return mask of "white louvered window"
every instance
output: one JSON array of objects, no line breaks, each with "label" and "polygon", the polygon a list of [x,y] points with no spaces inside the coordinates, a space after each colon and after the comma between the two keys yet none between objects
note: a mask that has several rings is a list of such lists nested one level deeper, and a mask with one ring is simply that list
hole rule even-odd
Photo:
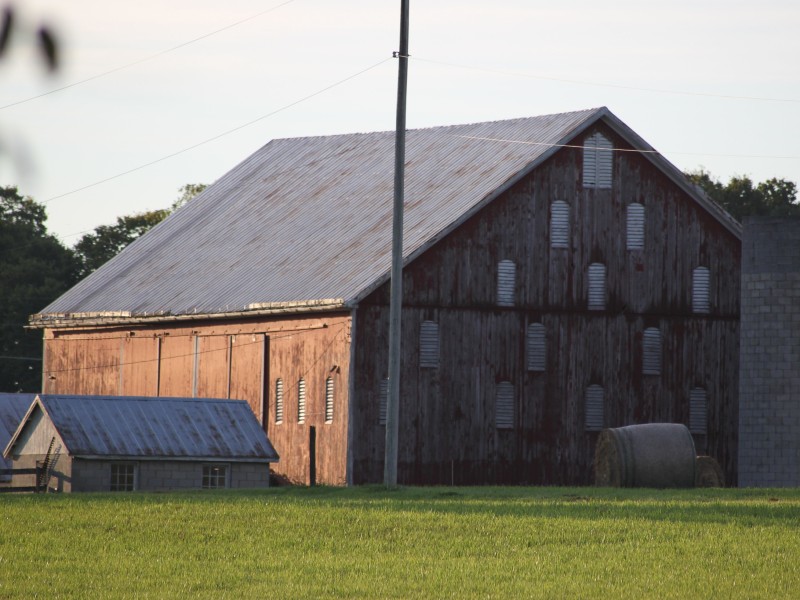
[{"label": "white louvered window", "polygon": [[643,339],[643,375],[658,375],[661,373],[662,351],[662,342],[661,333],[658,328],[648,328],[644,330]]},{"label": "white louvered window", "polygon": [[380,383],[379,402],[379,425],[386,425],[388,404],[389,382],[388,378],[383,378]]},{"label": "white louvered window", "polygon": [[511,429],[514,425],[514,388],[513,384],[507,381],[503,381],[497,385],[496,394],[496,427],[499,429]]},{"label": "white louvered window", "polygon": [[527,370],[540,372],[546,370],[546,336],[545,327],[540,323],[533,323],[528,326],[527,333]]},{"label": "white louvered window", "polygon": [[550,235],[551,248],[569,248],[569,237],[570,231],[569,224],[570,220],[569,215],[569,205],[563,201],[557,200],[552,203],[551,208]]},{"label": "white louvered window", "polygon": [[298,423],[304,423],[306,414],[306,383],[304,378],[301,378],[298,382]]},{"label": "white louvered window", "polygon": [[333,419],[334,405],[334,380],[330,377],[326,378],[325,401],[325,423],[332,423]]},{"label": "white louvered window", "polygon": [[710,285],[710,273],[708,268],[704,267],[698,267],[693,270],[692,281],[692,310],[696,313],[708,313],[710,309],[709,293]]},{"label": "white louvered window", "polygon": [[611,189],[613,169],[613,146],[610,140],[598,132],[584,139],[583,175],[583,187]]},{"label": "white louvered window", "polygon": [[275,422],[279,424],[283,422],[284,402],[284,387],[282,379],[278,378],[275,383]]},{"label": "white louvered window", "polygon": [[644,248],[644,240],[645,210],[643,205],[638,203],[632,203],[627,206],[626,213],[626,218],[627,250],[638,250]]},{"label": "white louvered window", "polygon": [[602,386],[594,384],[588,387],[586,391],[585,400],[585,430],[590,431],[599,431],[603,429],[604,425],[604,390]]},{"label": "white louvered window", "polygon": [[705,435],[707,432],[707,398],[706,389],[699,388],[693,388],[690,392],[690,401],[689,428],[691,433]]},{"label": "white louvered window", "polygon": [[604,310],[606,306],[606,266],[601,263],[591,263],[588,269],[588,310]]},{"label": "white louvered window", "polygon": [[512,260],[503,260],[498,263],[497,282],[497,304],[500,306],[514,306],[516,265]]},{"label": "white louvered window", "polygon": [[438,368],[439,364],[439,327],[437,323],[433,321],[423,321],[420,330],[420,367],[431,368]]}]

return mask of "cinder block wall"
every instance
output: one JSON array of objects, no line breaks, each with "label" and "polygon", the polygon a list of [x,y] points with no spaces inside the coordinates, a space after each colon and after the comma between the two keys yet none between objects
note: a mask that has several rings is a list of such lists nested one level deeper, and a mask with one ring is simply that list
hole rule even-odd
[{"label": "cinder block wall", "polygon": [[753,217],[744,219],[742,251],[739,436],[739,485],[743,487],[785,487],[800,486],[800,218]]},{"label": "cinder block wall", "polygon": [[[138,467],[137,489],[143,491],[160,491],[190,489],[200,489],[202,485],[202,463],[189,461],[130,461],[136,463]],[[76,460],[73,469],[73,491],[108,491],[110,487],[110,461],[100,460]],[[226,463],[230,470],[229,481],[231,488],[246,488],[267,487],[269,483],[269,468],[267,464],[236,463]]]}]

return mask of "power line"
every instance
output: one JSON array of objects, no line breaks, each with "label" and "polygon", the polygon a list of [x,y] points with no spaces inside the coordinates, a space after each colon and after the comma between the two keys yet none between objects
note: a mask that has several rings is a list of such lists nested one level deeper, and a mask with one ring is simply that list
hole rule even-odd
[{"label": "power line", "polygon": [[209,138],[146,163],[75,189],[52,197],[42,202],[43,205],[53,201],[113,180],[154,165],[194,149],[231,134],[277,114],[345,83],[393,59],[386,58],[349,76],[297,100],[285,105],[266,114]]},{"label": "power line", "polygon": [[557,82],[598,87],[603,87],[655,93],[736,100],[788,103],[800,103],[800,99],[717,94],[658,88],[652,88],[602,82],[595,82],[544,76],[527,73],[489,68],[440,61],[412,56],[412,60],[438,65],[502,75]]},{"label": "power line", "polygon": [[293,2],[296,0],[287,0],[282,3],[213,31],[151,55],[80,80],[71,83],[58,88],[53,89],[43,93],[0,106],[0,110],[2,110],[34,100],[71,88],[106,76],[152,60],[232,28],[257,18]]}]

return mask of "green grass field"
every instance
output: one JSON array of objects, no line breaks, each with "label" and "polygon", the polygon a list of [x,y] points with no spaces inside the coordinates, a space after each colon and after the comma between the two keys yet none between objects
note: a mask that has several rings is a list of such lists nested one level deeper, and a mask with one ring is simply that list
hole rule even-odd
[{"label": "green grass field", "polygon": [[0,598],[110,597],[163,598],[189,597],[218,598],[800,598],[800,490],[700,490],[670,491],[579,488],[404,488],[390,492],[380,487],[348,488],[274,488],[266,491],[0,496]]}]

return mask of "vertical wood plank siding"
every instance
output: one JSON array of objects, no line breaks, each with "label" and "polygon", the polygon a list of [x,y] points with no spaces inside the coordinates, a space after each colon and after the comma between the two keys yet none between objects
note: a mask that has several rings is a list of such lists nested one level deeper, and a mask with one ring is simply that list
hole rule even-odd
[{"label": "vertical wood plank siding", "polygon": [[[316,426],[316,481],[321,484],[344,485],[346,478],[348,397],[344,391],[348,389],[350,326],[350,316],[333,314],[322,317],[284,318],[191,323],[179,326],[140,326],[121,329],[45,331],[45,377],[47,393],[78,394],[191,396],[196,381],[198,395],[225,398],[244,399],[262,422],[281,459],[271,467],[276,475],[292,482],[309,483],[309,427]],[[297,424],[296,381],[305,377],[307,388],[305,424]],[[331,421],[324,426],[326,378],[332,379],[336,390]],[[284,418],[282,423],[275,423],[275,403],[276,381],[279,377],[284,383]]]},{"label": "vertical wood plank siding", "polygon": [[[612,187],[584,187],[582,150],[565,148],[411,264],[404,270],[403,344],[405,348],[401,383],[399,479],[401,483],[480,484],[484,483],[589,484],[597,432],[585,430],[586,391],[592,385],[602,386],[604,427],[663,421],[690,424],[690,390],[701,386],[708,391],[708,436],[702,436],[706,451],[721,463],[730,481],[736,481],[740,241],[643,158],[635,153],[614,153]],[[356,330],[367,336],[355,347],[354,483],[382,481],[384,429],[380,424],[381,387],[387,363],[388,285],[377,290],[358,307]],[[712,265],[715,273],[709,286],[710,310],[706,315],[692,312],[692,274],[697,265]],[[496,266],[503,259],[516,264],[516,291],[514,307],[496,307]],[[515,424],[510,430],[495,427],[495,394],[501,381],[515,386]],[[418,335],[424,321],[437,322],[440,351],[437,369],[422,368]],[[569,203],[570,249],[551,247],[553,199]],[[660,375],[642,375],[644,331],[650,327],[661,331]],[[542,324],[547,338],[547,370],[529,370],[528,326]],[[590,264],[605,264],[605,311],[588,311]],[[628,206],[634,202],[643,205],[643,247],[628,250]],[[628,147],[610,131],[602,131],[615,147]]]}]

